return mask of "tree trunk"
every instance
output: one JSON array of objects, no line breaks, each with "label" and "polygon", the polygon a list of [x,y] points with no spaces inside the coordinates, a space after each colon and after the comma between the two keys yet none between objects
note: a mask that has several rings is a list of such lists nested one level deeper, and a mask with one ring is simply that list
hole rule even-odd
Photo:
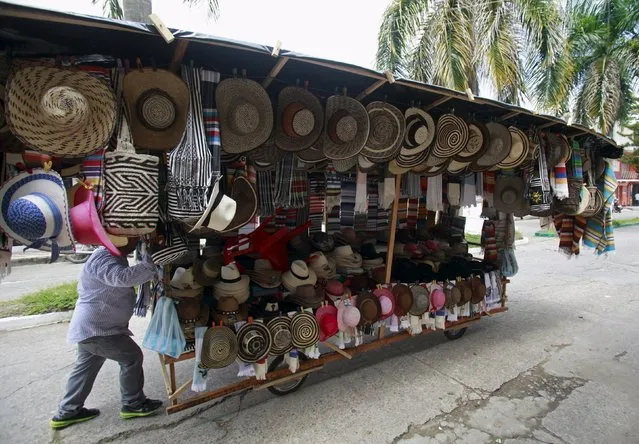
[{"label": "tree trunk", "polygon": [[149,16],[152,12],[152,0],[122,0],[123,8],[123,15],[125,20],[146,23],[150,23]]}]

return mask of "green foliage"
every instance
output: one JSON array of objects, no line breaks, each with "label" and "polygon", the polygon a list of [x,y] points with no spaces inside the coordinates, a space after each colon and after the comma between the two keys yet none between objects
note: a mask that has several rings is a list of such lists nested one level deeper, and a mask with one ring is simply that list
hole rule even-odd
[{"label": "green foliage", "polygon": [[78,297],[77,292],[77,282],[70,282],[64,284],[49,288],[26,295],[16,300],[0,302],[0,317],[31,315],[72,310]]},{"label": "green foliage", "polygon": [[619,220],[617,219],[613,220],[613,227],[618,228],[622,227],[627,226],[639,225],[639,218],[633,218],[631,219],[623,219]]},{"label": "green foliage", "polygon": [[[110,18],[121,19],[126,19],[123,14],[123,10],[121,5],[120,0],[91,0],[92,4],[102,3],[103,7],[103,11],[106,16]],[[216,20],[219,18],[219,0],[205,0],[208,10],[209,16]],[[203,0],[183,0],[183,3],[191,7],[202,3]]]}]

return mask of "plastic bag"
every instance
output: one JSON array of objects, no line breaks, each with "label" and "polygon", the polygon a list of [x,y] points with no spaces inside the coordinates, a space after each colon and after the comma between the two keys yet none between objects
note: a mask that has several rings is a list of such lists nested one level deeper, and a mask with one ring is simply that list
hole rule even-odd
[{"label": "plastic bag", "polygon": [[180,326],[176,308],[172,300],[166,297],[160,297],[156,304],[151,320],[146,332],[143,342],[144,347],[162,354],[170,356],[174,358],[178,358],[184,350],[186,343],[184,335]]}]

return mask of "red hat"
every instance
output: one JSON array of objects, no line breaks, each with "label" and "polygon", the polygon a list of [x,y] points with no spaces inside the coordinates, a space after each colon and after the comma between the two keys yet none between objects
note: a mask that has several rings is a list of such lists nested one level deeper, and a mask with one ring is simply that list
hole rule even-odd
[{"label": "red hat", "polygon": [[380,319],[384,320],[392,316],[395,310],[395,305],[396,305],[394,293],[390,290],[386,288],[379,287],[373,291],[373,295],[379,299],[382,310]]},{"label": "red hat", "polygon": [[320,336],[319,340],[322,342],[335,335],[339,331],[337,317],[338,309],[332,305],[323,305],[316,310],[316,319],[320,328]]},{"label": "red hat", "polygon": [[121,256],[121,253],[109,238],[101,223],[96,207],[94,194],[92,190],[81,185],[76,190],[72,200],[73,206],[69,211],[73,235],[76,242],[88,245],[104,245],[114,256]]}]

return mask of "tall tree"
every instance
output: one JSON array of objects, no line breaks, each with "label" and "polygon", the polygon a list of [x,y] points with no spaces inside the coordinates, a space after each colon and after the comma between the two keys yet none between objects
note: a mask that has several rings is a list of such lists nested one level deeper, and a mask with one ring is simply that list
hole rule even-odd
[{"label": "tall tree", "polygon": [[[149,22],[148,16],[152,13],[152,0],[91,0],[93,4],[102,3],[104,13],[111,18],[122,19],[139,22]],[[183,3],[191,7],[205,2],[208,8],[209,16],[216,20],[219,16],[219,4],[218,0],[182,0]]]},{"label": "tall tree", "polygon": [[474,94],[478,94],[480,79],[488,80],[497,92],[499,99],[517,104],[525,91],[525,60],[532,57],[543,60],[553,55],[560,40],[560,14],[554,0],[392,0],[384,14],[378,37],[377,68],[419,80],[463,91],[469,88]]},{"label": "tall tree", "polygon": [[622,122],[627,118],[639,77],[639,0],[572,0],[568,3],[562,47],[555,55],[531,69],[531,78],[536,94],[538,107],[556,114],[571,112],[575,121],[598,129],[605,134],[611,135],[616,124]]}]

